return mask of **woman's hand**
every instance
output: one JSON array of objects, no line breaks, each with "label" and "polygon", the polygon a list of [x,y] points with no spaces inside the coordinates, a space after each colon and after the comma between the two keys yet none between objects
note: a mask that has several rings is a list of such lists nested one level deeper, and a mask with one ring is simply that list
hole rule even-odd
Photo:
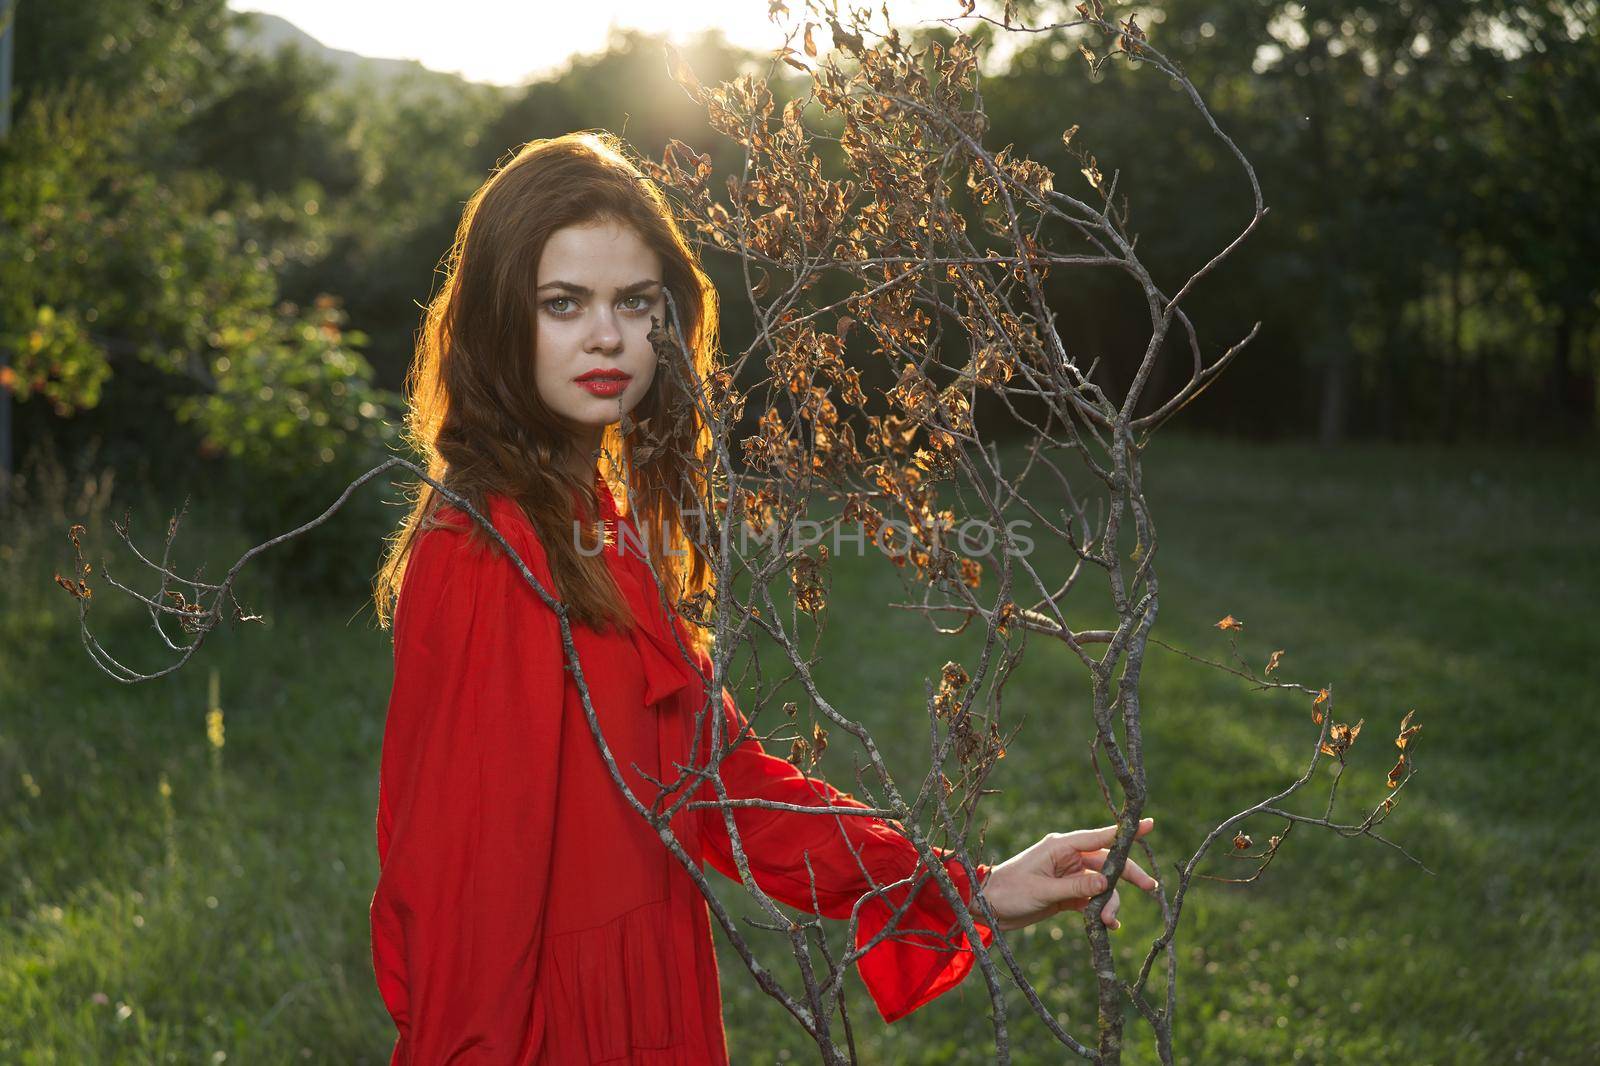
[{"label": "woman's hand", "polygon": [[[1081,911],[1095,895],[1105,891],[1107,880],[1100,872],[1118,828],[1114,825],[1096,829],[1052,834],[992,869],[981,888],[1003,931],[1020,929],[1068,909]],[[1125,863],[1121,878],[1148,892],[1157,889],[1157,882],[1130,857]],[[1115,888],[1100,913],[1102,923],[1113,930],[1121,927],[1116,915],[1121,902]],[[1153,827],[1153,818],[1142,818],[1136,837],[1144,837]]]}]

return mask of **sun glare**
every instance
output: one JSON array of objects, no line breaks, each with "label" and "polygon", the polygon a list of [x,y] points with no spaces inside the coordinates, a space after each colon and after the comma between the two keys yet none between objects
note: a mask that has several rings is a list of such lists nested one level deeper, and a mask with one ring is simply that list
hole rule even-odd
[{"label": "sun glare", "polygon": [[[370,56],[417,59],[432,69],[455,72],[472,80],[511,85],[558,70],[573,55],[603,51],[611,26],[665,34],[678,45],[711,28],[719,28],[731,43],[754,50],[776,50],[784,44],[786,30],[793,30],[792,46],[800,47],[798,24],[804,19],[804,0],[788,0],[789,20],[769,21],[767,0],[698,0],[680,5],[655,0],[605,0],[567,5],[507,0],[459,0],[447,6],[423,0],[229,0],[233,9],[280,15],[328,47]],[[889,0],[890,11],[899,25],[960,14],[960,0]],[[818,47],[826,48],[831,40],[825,26],[813,33]],[[880,5],[871,4],[876,19]]]}]

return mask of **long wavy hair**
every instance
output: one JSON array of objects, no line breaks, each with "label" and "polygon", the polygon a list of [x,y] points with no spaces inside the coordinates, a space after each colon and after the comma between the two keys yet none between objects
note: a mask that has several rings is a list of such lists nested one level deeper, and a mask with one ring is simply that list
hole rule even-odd
[{"label": "long wavy hair", "polygon": [[[560,228],[611,221],[629,226],[660,256],[664,284],[676,304],[676,321],[701,382],[709,379],[717,337],[718,307],[716,291],[682,234],[663,193],[625,156],[618,138],[599,130],[527,142],[468,199],[444,265],[444,281],[427,308],[406,385],[406,441],[425,461],[429,475],[488,515],[488,494],[503,494],[518,503],[538,534],[569,617],[595,629],[625,630],[631,623],[625,603],[601,555],[584,553],[574,541],[575,497],[584,501],[589,517],[599,514],[594,485],[573,478],[576,427],[541,402],[535,383],[536,268],[549,237]],[[606,428],[601,449],[611,460],[601,471],[622,509],[631,492],[632,512],[671,604],[709,589],[712,568],[683,528],[684,500],[705,500],[701,459],[710,449],[710,433],[671,367],[662,365],[631,417],[648,423],[658,443],[636,464],[632,440],[614,424]],[[435,526],[444,497],[420,480],[411,493],[409,514],[391,538],[373,589],[379,625],[389,627],[410,553],[420,533]],[[471,533],[478,544],[495,543],[475,523]]]}]

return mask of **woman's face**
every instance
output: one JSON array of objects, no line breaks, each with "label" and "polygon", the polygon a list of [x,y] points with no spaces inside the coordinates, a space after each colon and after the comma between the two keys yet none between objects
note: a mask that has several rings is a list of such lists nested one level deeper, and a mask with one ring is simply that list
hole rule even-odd
[{"label": "woman's face", "polygon": [[652,315],[665,320],[660,257],[628,226],[612,221],[560,228],[548,239],[537,266],[535,378],[540,399],[552,410],[585,427],[586,439],[578,442],[586,455],[599,446],[605,428],[633,409],[648,391],[656,368],[656,356],[648,340]]}]

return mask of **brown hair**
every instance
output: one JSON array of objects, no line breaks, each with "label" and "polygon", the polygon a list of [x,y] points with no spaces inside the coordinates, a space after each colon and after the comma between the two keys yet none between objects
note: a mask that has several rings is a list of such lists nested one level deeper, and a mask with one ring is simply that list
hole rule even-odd
[{"label": "brown hair", "polygon": [[[602,556],[581,553],[572,536],[575,495],[585,501],[590,517],[599,514],[592,484],[578,484],[570,472],[576,429],[541,402],[535,383],[536,269],[547,241],[557,229],[612,220],[630,227],[659,255],[681,333],[700,381],[708,381],[716,339],[718,295],[680,231],[665,197],[624,154],[620,140],[601,130],[533,141],[524,145],[468,199],[444,265],[445,280],[427,309],[407,383],[406,439],[425,461],[429,475],[488,516],[487,494],[505,494],[522,507],[542,542],[560,595],[574,620],[596,629],[628,627],[628,611]],[[707,590],[712,578],[705,557],[683,532],[681,499],[704,499],[700,458],[708,453],[711,437],[672,368],[662,364],[632,417],[648,423],[659,444],[635,464],[632,441],[614,425],[606,427],[602,449],[614,461],[606,475],[621,508],[626,506],[622,484],[631,490],[633,512],[670,603]],[[417,482],[409,514],[392,537],[374,587],[379,625],[389,625],[411,550],[421,532],[438,524],[434,515],[447,501],[427,483]],[[477,543],[494,543],[474,522],[472,534]]]}]

